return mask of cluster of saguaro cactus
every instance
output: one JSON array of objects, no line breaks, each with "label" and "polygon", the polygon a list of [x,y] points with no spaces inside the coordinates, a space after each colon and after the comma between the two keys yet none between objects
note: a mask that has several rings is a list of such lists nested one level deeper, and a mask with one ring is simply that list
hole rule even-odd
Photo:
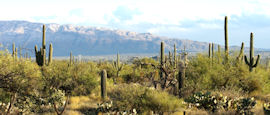
[{"label": "cluster of saguaro cactus", "polygon": [[[120,60],[119,53],[117,53],[117,59],[114,63],[113,61],[113,67],[115,68],[116,72],[116,76],[118,79],[121,69],[122,71],[123,66],[124,65],[120,64]],[[113,78],[114,84],[116,84],[116,78],[115,77]]]},{"label": "cluster of saguaro cactus", "polygon": [[106,89],[106,85],[107,73],[105,69],[103,69],[101,73],[101,97],[104,99],[106,99],[107,94]]},{"label": "cluster of saguaro cactus", "polygon": [[211,60],[212,64],[214,63],[214,43],[209,43],[209,47],[208,56]]},{"label": "cluster of saguaro cactus", "polygon": [[[42,66],[46,64],[46,48],[45,33],[45,25],[43,25],[43,34],[42,43],[42,47],[41,47],[39,51],[36,44],[35,46],[35,51],[36,61],[39,66]],[[47,65],[49,65],[52,61],[52,57],[53,53],[52,55],[53,51],[52,44],[50,44],[49,55],[48,60],[49,60]]]},{"label": "cluster of saguaro cactus", "polygon": [[253,70],[253,68],[257,67],[258,64],[260,59],[260,55],[257,56],[256,63],[255,61],[254,54],[253,39],[253,33],[251,33],[250,36],[250,54],[249,52],[250,57],[250,61],[248,61],[246,54],[245,57],[245,62],[249,67],[249,71],[252,72]]}]

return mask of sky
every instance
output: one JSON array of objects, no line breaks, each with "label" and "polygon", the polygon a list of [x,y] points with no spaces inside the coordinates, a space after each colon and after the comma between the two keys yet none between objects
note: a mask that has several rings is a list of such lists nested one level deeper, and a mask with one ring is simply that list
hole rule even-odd
[{"label": "sky", "polygon": [[241,45],[241,42],[245,42],[246,46],[249,46],[249,40],[250,32],[254,32],[254,45],[258,48],[270,48],[270,0],[0,0],[0,20],[24,20],[34,22],[47,23],[68,24],[88,26],[93,26],[124,30],[132,31],[140,33],[150,33],[161,36],[166,36],[172,38],[187,39],[206,42],[212,42],[224,45],[224,16],[228,16],[229,42],[230,45]]}]

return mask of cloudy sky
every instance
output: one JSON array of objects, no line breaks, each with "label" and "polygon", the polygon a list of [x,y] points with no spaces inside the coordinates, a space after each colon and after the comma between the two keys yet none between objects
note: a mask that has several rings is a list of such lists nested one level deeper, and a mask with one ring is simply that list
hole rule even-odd
[{"label": "cloudy sky", "polygon": [[49,23],[68,24],[105,27],[117,29],[133,31],[143,33],[148,32],[157,35],[185,39],[189,39],[198,41],[213,42],[221,44],[224,44],[224,34],[223,30],[224,26],[224,17],[226,14],[229,18],[229,39],[230,45],[240,45],[243,40],[248,47],[250,32],[254,32],[255,47],[264,48],[270,48],[270,0],[0,0],[0,20],[25,20],[34,22]]}]

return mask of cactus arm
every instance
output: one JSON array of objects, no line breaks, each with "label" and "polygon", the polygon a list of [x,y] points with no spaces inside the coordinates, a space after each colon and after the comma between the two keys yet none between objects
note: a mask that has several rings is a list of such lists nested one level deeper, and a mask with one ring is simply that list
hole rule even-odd
[{"label": "cactus arm", "polygon": [[260,60],[260,55],[258,55],[257,58],[256,62],[253,66],[253,67],[257,67],[258,64]]},{"label": "cactus arm", "polygon": [[246,55],[245,54],[244,59],[246,64],[249,65],[251,64],[249,63]]},{"label": "cactus arm", "polygon": [[37,54],[38,50],[37,45],[35,45],[35,54]]}]

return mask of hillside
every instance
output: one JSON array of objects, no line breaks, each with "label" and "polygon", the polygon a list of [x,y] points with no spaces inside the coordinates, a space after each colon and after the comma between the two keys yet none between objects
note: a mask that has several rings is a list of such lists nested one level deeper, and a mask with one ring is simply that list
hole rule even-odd
[{"label": "hillside", "polygon": [[[119,30],[114,30],[105,28],[80,26],[68,25],[50,24],[46,24],[46,35],[47,47],[51,43],[53,43],[54,51],[54,56],[68,56],[70,51],[72,51],[74,55],[103,55],[114,54],[118,52],[122,54],[131,53],[158,53],[160,46],[160,42],[163,41],[166,43],[166,50],[172,50],[174,42],[177,44],[177,49],[183,49],[185,44],[187,51],[203,51],[207,50],[208,46],[207,42],[200,42],[188,40],[170,38],[153,35],[149,33],[139,33],[127,31]],[[16,46],[20,46],[23,48],[23,52],[29,52],[32,56],[33,54],[34,45],[41,46],[42,28],[43,23],[35,23],[24,21],[0,21],[0,43],[1,43],[10,50],[13,42],[15,42]]]}]

